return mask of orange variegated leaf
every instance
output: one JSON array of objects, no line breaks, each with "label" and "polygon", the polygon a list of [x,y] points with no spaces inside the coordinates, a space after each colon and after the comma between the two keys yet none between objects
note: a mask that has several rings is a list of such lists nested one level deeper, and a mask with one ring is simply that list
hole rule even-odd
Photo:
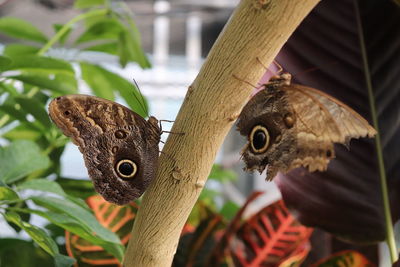
[{"label": "orange variegated leaf", "polygon": [[323,259],[312,265],[312,267],[338,267],[336,266],[345,267],[376,267],[376,265],[372,263],[364,256],[360,253],[356,251],[350,250],[345,250],[347,251],[342,251],[334,254],[332,255],[327,258]]},{"label": "orange variegated leaf", "polygon": [[249,198],[230,224],[218,243],[210,257],[209,264],[215,266],[224,262],[225,264],[234,263],[234,266],[269,266],[273,267],[280,266],[296,266],[300,264],[307,255],[310,249],[308,243],[309,238],[312,232],[312,228],[308,228],[302,225],[290,214],[282,201],[278,201],[264,208],[243,222],[242,218],[244,211],[249,204],[261,194],[260,192],[254,192]]},{"label": "orange variegated leaf", "polygon": [[[205,210],[204,214],[206,217],[202,216],[201,220],[196,227],[192,226],[194,230],[190,232],[183,230],[181,236],[178,247],[172,266],[184,266],[188,267],[193,266],[206,266],[207,257],[214,247],[219,237],[218,233],[224,230],[226,226],[222,216],[209,209],[204,206]],[[186,224],[185,229],[188,224]]]},{"label": "orange variegated leaf", "polygon": [[[105,201],[101,196],[95,195],[97,196],[92,196],[87,199],[88,206],[92,209],[97,220],[105,227],[116,233],[121,240],[122,244],[126,245],[129,239],[135,216],[137,212],[138,208],[137,204],[133,202],[128,205],[122,206],[115,205]],[[66,247],[69,256],[74,258],[77,260],[74,266],[121,266],[121,263],[113,256],[104,250],[102,247],[92,244],[88,241],[66,231]]]},{"label": "orange variegated leaf", "polygon": [[210,265],[221,262],[226,260],[226,255],[228,252],[227,248],[232,239],[239,228],[241,224],[242,217],[244,212],[250,203],[260,196],[263,192],[256,191],[251,194],[232,220],[227,228],[220,238],[218,242],[210,256],[208,261]]},{"label": "orange variegated leaf", "polygon": [[309,238],[313,230],[302,225],[289,213],[282,200],[274,203],[266,207],[254,215],[243,224],[238,230],[235,237],[229,245],[230,255],[238,266],[277,266],[295,254],[298,250],[299,246],[303,245]]},{"label": "orange variegated leaf", "polygon": [[306,258],[311,249],[311,246],[309,242],[308,241],[301,245],[299,246],[297,250],[293,253],[294,254],[279,264],[279,267],[300,267],[303,262]]}]

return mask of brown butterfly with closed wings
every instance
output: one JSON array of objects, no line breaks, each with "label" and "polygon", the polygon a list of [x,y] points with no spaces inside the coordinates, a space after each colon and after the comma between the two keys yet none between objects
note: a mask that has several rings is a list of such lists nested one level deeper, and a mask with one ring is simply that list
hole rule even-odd
[{"label": "brown butterfly with closed wings", "polygon": [[66,136],[71,137],[72,141],[76,144],[83,155],[89,175],[93,182],[95,190],[99,193],[108,201],[119,205],[123,205],[141,196],[155,176],[158,163],[158,146],[162,132],[159,122],[156,118],[151,116],[147,121],[138,114],[124,106],[114,102],[94,96],[82,95],[67,95],[54,99],[49,105],[49,114],[52,120],[62,131]]},{"label": "brown butterfly with closed wings", "polygon": [[291,83],[291,76],[288,72],[273,76],[263,87],[244,107],[239,117],[237,125],[240,134],[248,138],[248,142],[242,150],[241,154],[246,165],[246,170],[257,170],[261,173],[267,166],[267,179],[272,180],[276,175],[278,171],[285,173],[295,168],[306,167],[310,172],[317,171],[325,171],[330,160],[335,157],[334,142],[348,145],[351,138],[372,137],[376,134],[375,129],[361,116],[347,105],[327,94],[313,88]]}]

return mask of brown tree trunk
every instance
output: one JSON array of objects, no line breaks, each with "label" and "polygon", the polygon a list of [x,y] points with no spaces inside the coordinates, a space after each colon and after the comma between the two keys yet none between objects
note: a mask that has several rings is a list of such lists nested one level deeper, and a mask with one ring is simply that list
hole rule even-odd
[{"label": "brown tree trunk", "polygon": [[[189,88],[172,130],[174,132],[183,132],[184,135],[170,134],[161,156],[156,179],[146,192],[136,218],[124,263],[126,267],[170,266],[176,250],[182,228],[206,181],[217,152],[225,137],[254,88],[247,83],[256,84],[266,69],[257,61],[257,57],[268,66],[291,34],[319,0],[242,0],[238,6],[213,47],[197,78]],[[236,79],[234,75],[243,80]]]}]

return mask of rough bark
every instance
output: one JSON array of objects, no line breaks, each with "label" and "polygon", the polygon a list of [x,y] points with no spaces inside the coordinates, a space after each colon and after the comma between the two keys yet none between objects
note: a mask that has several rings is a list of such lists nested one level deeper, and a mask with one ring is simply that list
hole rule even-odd
[{"label": "rough bark", "polygon": [[170,266],[177,247],[181,230],[206,181],[217,152],[225,137],[254,88],[249,84],[256,84],[266,69],[257,61],[257,58],[268,66],[291,34],[319,0],[242,0],[237,7],[212,49],[198,76],[189,88],[183,104],[172,129],[175,133],[181,132],[185,135],[170,134],[161,156],[156,179],[146,192],[135,221],[130,242],[125,255],[125,267]]}]

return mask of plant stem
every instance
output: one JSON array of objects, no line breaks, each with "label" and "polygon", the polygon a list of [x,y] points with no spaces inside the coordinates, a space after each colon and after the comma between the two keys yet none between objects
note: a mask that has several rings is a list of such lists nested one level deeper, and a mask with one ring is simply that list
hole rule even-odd
[{"label": "plant stem", "polygon": [[40,56],[47,52],[68,30],[72,27],[72,25],[82,20],[92,17],[105,15],[110,11],[107,9],[96,9],[82,14],[75,17],[65,24],[48,42],[38,51],[38,55]]},{"label": "plant stem", "polygon": [[156,177],[145,193],[132,230],[132,236],[125,254],[124,267],[170,267],[177,248],[182,229],[207,179],[220,146],[253,91],[253,87],[235,79],[233,75],[238,75],[250,83],[256,83],[265,72],[263,66],[257,63],[257,58],[267,65],[271,62],[292,33],[304,18],[319,1],[315,0],[241,0],[212,48],[196,79],[190,86],[171,131],[185,133],[185,135],[169,135],[159,160]]},{"label": "plant stem", "polygon": [[380,183],[381,187],[384,210],[385,221],[386,227],[386,240],[389,250],[392,263],[396,262],[398,259],[398,255],[395,240],[390,209],[390,205],[387,186],[387,180],[384,163],[383,152],[380,135],[378,117],[373,90],[366,49],[360,13],[358,4],[357,0],[354,0],[357,24],[361,51],[364,68],[365,79],[368,91],[368,95],[373,125],[377,131],[375,142],[377,154],[380,178]]}]

